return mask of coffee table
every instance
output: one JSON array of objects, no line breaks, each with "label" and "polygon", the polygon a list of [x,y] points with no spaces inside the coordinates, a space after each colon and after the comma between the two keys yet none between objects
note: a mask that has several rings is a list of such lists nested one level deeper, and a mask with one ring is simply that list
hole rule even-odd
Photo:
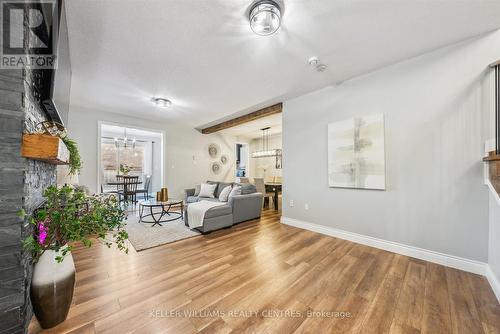
[{"label": "coffee table", "polygon": [[[184,218],[184,209],[183,200],[170,199],[162,202],[154,200],[148,200],[139,202],[139,222],[153,224],[152,226],[158,225],[162,227],[161,223],[164,223]],[[170,210],[175,206],[180,206],[180,212]],[[161,208],[161,210],[155,210],[156,208]],[[144,212],[146,209],[146,213]],[[149,213],[147,212],[149,209]]]}]

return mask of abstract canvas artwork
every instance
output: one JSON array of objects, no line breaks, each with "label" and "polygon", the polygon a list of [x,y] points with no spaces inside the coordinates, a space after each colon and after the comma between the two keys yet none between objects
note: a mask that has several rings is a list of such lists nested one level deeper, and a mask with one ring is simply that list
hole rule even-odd
[{"label": "abstract canvas artwork", "polygon": [[380,114],[367,116],[358,117],[351,119],[328,124],[328,172],[329,186],[334,187],[385,190],[385,151],[384,128],[384,115]]}]

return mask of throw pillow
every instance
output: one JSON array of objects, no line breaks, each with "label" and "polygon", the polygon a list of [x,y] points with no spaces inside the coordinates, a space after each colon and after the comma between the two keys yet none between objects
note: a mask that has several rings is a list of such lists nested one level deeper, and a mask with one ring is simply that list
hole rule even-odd
[{"label": "throw pillow", "polygon": [[219,201],[223,202],[227,202],[228,200],[229,195],[232,189],[231,190],[231,186],[226,186],[221,192],[219,196]]},{"label": "throw pillow", "polygon": [[224,182],[219,182],[216,191],[216,197],[219,197],[223,189],[224,189],[228,186],[231,186],[232,189],[232,183]]},{"label": "throw pillow", "polygon": [[200,191],[201,189],[201,185],[199,184],[195,186],[195,191],[194,196],[199,196]]},{"label": "throw pillow", "polygon": [[201,183],[199,197],[214,198],[214,193],[217,186],[217,184],[211,184],[203,183],[202,185]]},{"label": "throw pillow", "polygon": [[235,188],[234,186],[229,194],[228,199],[228,200],[233,197],[237,195],[241,195],[241,187],[239,186],[235,186]]}]

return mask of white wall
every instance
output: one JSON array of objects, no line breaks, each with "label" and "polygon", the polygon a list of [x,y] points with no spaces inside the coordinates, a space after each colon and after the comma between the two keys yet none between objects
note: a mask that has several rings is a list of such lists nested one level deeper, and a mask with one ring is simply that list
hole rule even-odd
[{"label": "white wall", "polygon": [[[164,183],[169,189],[170,195],[182,199],[183,189],[192,187],[196,184],[208,180],[234,180],[234,150],[235,138],[225,135],[216,134],[204,135],[192,128],[174,124],[168,124],[111,113],[72,106],[69,117],[68,134],[78,143],[83,162],[83,168],[79,177],[80,184],[87,185],[93,193],[97,191],[97,152],[99,135],[98,130],[98,121],[104,121],[132,127],[164,131],[166,135],[164,146]],[[209,157],[207,149],[210,143],[217,143],[221,148],[221,152],[229,156],[229,163],[224,168],[223,172],[216,176],[211,173],[210,165],[213,160]]]},{"label": "white wall", "polygon": [[[261,178],[271,176],[282,176],[282,169],[275,169],[276,157],[266,157],[264,158],[251,158],[251,168],[250,177],[256,177]],[[269,149],[282,149],[282,134],[276,134],[269,137]],[[251,140],[250,145],[250,154],[255,151],[262,150],[262,138]],[[266,168],[266,172],[264,174],[264,168]]]},{"label": "white wall", "polygon": [[[489,252],[488,263],[492,271],[496,278],[500,283],[500,198],[492,192],[490,192],[489,197],[490,214],[489,221]],[[497,297],[500,299],[500,296]]]},{"label": "white wall", "polygon": [[[284,179],[283,216],[299,220],[474,260],[486,262],[488,257],[488,191],[483,182],[483,143],[491,134],[491,89],[491,85],[484,80],[492,77],[487,65],[500,57],[500,33],[496,32],[435,51],[346,82],[339,86],[331,87],[285,102],[283,116],[283,173]],[[386,166],[387,191],[378,191],[329,188],[327,174],[327,123],[377,113],[385,114]],[[294,207],[287,206],[290,200],[294,200]],[[305,203],[309,204],[309,210],[305,210]]]}]

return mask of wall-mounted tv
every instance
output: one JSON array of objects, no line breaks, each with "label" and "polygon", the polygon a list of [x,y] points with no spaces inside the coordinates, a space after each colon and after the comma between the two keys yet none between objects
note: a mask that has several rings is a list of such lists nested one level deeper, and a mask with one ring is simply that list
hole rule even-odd
[{"label": "wall-mounted tv", "polygon": [[42,99],[42,105],[51,120],[59,122],[67,126],[69,112],[71,80],[71,66],[69,48],[68,28],[67,25],[65,5],[63,0],[58,0],[59,27],[55,45],[57,66],[54,70],[49,70],[47,83],[49,87],[48,88],[45,95]]}]

